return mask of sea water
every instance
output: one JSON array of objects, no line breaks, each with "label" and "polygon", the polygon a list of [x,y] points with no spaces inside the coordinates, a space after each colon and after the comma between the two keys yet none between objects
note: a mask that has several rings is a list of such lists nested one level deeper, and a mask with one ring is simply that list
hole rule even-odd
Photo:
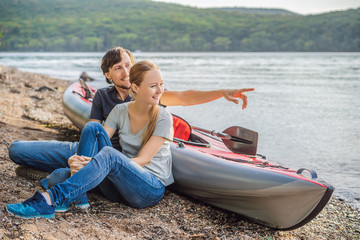
[{"label": "sea water", "polygon": [[[359,208],[360,204],[360,53],[142,53],[135,53],[136,60],[149,60],[155,63],[161,68],[166,88],[170,90],[185,90],[189,89],[206,90],[236,88],[255,88],[254,92],[248,92],[248,107],[242,111],[241,104],[237,105],[222,99],[201,105],[186,107],[169,107],[170,111],[179,115],[195,125],[212,130],[222,131],[231,126],[241,126],[255,131],[259,133],[258,152],[267,156],[269,160],[296,169],[302,167],[315,170],[318,175],[336,188],[335,195],[346,200]],[[94,77],[98,86],[103,85],[105,81],[100,68],[102,53],[0,53],[0,64],[15,67],[25,71],[45,74],[56,78],[77,80],[82,72],[87,72],[89,76]]]}]

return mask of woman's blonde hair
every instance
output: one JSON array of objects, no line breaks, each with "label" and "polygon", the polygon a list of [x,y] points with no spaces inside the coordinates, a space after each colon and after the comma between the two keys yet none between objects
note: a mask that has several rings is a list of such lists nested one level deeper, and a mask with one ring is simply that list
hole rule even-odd
[{"label": "woman's blonde hair", "polygon": [[[130,83],[135,85],[140,86],[143,80],[146,73],[147,72],[151,70],[159,70],[161,69],[154,64],[148,61],[141,61],[132,66],[130,70],[130,74],[129,75],[130,79]],[[143,139],[142,144],[143,146],[149,140],[153,133],[155,128],[158,116],[159,110],[159,106],[157,105],[153,105],[150,110],[149,113],[149,122],[143,135]],[[137,97],[136,96],[136,93],[130,87],[130,93],[133,98]]]}]

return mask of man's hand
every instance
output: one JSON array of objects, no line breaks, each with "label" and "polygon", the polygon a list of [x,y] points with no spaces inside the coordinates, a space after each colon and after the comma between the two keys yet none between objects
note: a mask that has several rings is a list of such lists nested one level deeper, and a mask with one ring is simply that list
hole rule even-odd
[{"label": "man's hand", "polygon": [[252,91],[256,90],[253,88],[246,88],[242,89],[227,89],[223,90],[223,94],[225,99],[229,101],[233,102],[236,104],[240,103],[239,102],[238,98],[241,98],[243,102],[242,109],[245,109],[247,106],[247,96],[243,93],[245,92]]},{"label": "man's hand", "polygon": [[77,172],[85,166],[91,159],[91,157],[79,156],[76,154],[72,156],[68,159],[68,165],[70,166],[71,172],[71,176]]}]

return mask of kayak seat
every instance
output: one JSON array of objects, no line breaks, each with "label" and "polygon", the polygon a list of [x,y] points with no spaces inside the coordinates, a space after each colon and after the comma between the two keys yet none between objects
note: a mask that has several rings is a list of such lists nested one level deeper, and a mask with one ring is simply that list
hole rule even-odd
[{"label": "kayak seat", "polygon": [[173,115],[173,122],[174,134],[174,138],[176,138],[181,139],[185,141],[189,141],[190,136],[191,132],[191,128],[189,124],[183,119],[175,115]]},{"label": "kayak seat", "polygon": [[209,148],[210,147],[210,143],[199,136],[195,134],[192,133],[192,129],[189,123],[188,123],[183,119],[173,114],[172,113],[173,118],[174,138],[174,142],[179,143],[201,147],[205,147]]}]

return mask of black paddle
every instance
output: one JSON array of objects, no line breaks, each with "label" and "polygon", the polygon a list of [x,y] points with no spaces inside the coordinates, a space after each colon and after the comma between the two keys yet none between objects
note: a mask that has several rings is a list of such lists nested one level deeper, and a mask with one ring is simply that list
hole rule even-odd
[{"label": "black paddle", "polygon": [[204,129],[198,127],[192,126],[192,129],[210,134],[219,137],[223,142],[227,148],[233,152],[243,154],[252,155],[256,155],[258,138],[258,133],[254,131],[241,127],[237,126],[233,126],[226,129],[221,133]]}]

